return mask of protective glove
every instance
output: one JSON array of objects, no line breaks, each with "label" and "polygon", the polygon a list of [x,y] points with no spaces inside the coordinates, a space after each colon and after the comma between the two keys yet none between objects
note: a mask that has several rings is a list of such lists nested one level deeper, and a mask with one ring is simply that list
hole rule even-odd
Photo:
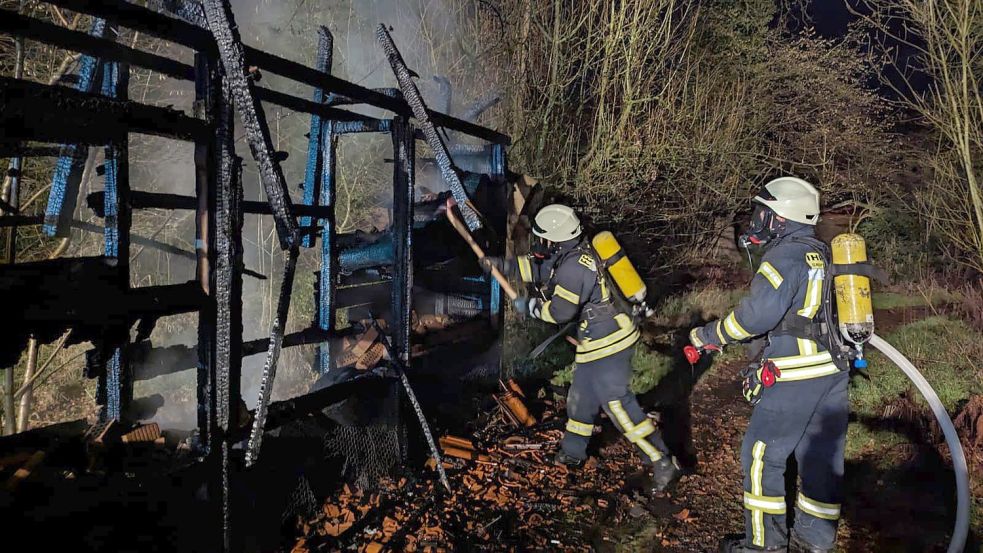
[{"label": "protective glove", "polygon": [[694,327],[689,334],[689,340],[693,347],[694,347],[701,352],[710,351],[718,352],[722,350],[721,347],[714,344],[704,342],[701,337],[700,333],[704,327]]},{"label": "protective glove", "polygon": [[540,298],[535,297],[528,299],[528,311],[529,315],[533,317],[538,319],[542,319],[541,314],[542,307],[545,303]]},{"label": "protective glove", "polygon": [[527,317],[529,313],[529,298],[524,296],[520,296],[513,300],[513,306],[517,314],[519,319],[523,319]]},{"label": "protective glove", "polygon": [[742,394],[747,401],[752,405],[757,404],[760,400],[765,389],[772,387],[781,376],[781,372],[771,360],[764,360],[759,366],[751,365],[742,371],[743,380],[742,385]]},{"label": "protective glove", "polygon": [[486,256],[479,259],[479,264],[485,274],[488,275],[491,273],[493,267],[497,268],[502,274],[507,276],[511,270],[514,260],[497,256]]}]

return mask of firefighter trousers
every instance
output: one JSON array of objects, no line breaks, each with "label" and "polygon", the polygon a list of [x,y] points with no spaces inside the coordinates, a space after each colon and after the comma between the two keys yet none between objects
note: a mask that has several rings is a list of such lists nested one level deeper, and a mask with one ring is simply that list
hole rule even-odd
[{"label": "firefighter trousers", "polygon": [[564,453],[578,459],[586,459],[586,451],[597,415],[602,408],[626,438],[635,445],[645,463],[652,464],[662,458],[668,451],[653,423],[641,408],[635,396],[628,390],[632,372],[631,361],[634,351],[632,347],[607,357],[586,363],[577,363],[567,398],[567,411],[568,419],[561,447]]},{"label": "firefighter trousers", "polygon": [[747,545],[767,548],[786,545],[788,538],[785,474],[789,457],[794,454],[797,461],[800,483],[794,502],[795,515],[793,531],[804,541],[819,548],[830,548],[834,546],[840,510],[844,464],[844,448],[848,419],[848,373],[842,373],[806,380],[787,382],[780,381],[763,393],[761,401],[755,406],[743,441],[741,458],[744,475],[744,505]]}]

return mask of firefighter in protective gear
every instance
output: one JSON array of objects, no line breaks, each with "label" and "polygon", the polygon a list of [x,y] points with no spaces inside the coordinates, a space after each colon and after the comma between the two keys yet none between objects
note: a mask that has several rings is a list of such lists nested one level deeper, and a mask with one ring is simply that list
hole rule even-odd
[{"label": "firefighter in protective gear", "polygon": [[[728,316],[692,330],[689,339],[696,348],[711,349],[764,336],[767,343],[745,382],[745,392],[755,405],[743,442],[741,459],[744,475],[745,536],[723,540],[720,551],[833,551],[841,504],[841,486],[844,469],[844,445],[848,419],[847,372],[835,363],[819,332],[813,332],[824,319],[824,277],[828,255],[813,231],[819,219],[819,194],[813,186],[801,179],[786,177],[770,181],[754,199],[755,207],[749,231],[742,238],[742,243],[762,246],[766,249],[751,285],[750,292]],[[794,453],[801,481],[795,504],[795,515],[791,538],[787,534],[785,475],[787,461]]]},{"label": "firefighter in protective gear", "polygon": [[628,387],[632,373],[631,360],[640,334],[631,317],[616,307],[605,279],[598,271],[597,258],[589,242],[584,239],[580,220],[570,207],[553,203],[543,208],[536,215],[533,225],[534,241],[531,254],[506,263],[489,258],[487,263],[504,265],[505,272],[516,274],[525,283],[534,285],[540,295],[528,299],[525,306],[529,315],[547,322],[561,325],[574,320],[578,321],[578,342],[574,375],[567,397],[568,421],[556,461],[571,466],[578,466],[588,457],[586,452],[598,413],[602,408],[626,438],[635,445],[644,463],[652,468],[653,491],[662,491],[682,475],[678,464],[665,445],[651,420],[641,408]]}]

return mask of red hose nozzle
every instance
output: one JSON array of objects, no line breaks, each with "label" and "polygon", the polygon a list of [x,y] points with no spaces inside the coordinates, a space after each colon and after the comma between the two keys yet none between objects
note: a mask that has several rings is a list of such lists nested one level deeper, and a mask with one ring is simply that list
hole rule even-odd
[{"label": "red hose nozzle", "polygon": [[683,348],[683,353],[688,362],[692,365],[696,364],[700,360],[701,354],[697,348],[692,345],[688,345]]}]

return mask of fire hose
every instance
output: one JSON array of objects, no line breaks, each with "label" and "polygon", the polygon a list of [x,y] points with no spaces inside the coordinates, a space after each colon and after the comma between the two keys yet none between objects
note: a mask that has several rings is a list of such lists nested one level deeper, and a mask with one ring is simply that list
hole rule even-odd
[{"label": "fire hose", "polygon": [[[962,553],[968,534],[970,514],[970,503],[968,469],[963,449],[952,421],[935,391],[924,377],[912,363],[894,347],[876,334],[872,334],[868,343],[886,356],[909,378],[928,403],[942,430],[952,458],[957,496],[956,517],[952,536],[946,553]],[[704,351],[688,344],[683,350],[684,355],[691,365],[697,363]],[[720,350],[717,348],[709,351],[714,352]]]},{"label": "fire hose", "polygon": [[952,421],[933,388],[913,364],[902,354],[885,340],[874,334],[868,343],[881,352],[903,371],[923,396],[932,410],[942,430],[951,454],[957,493],[956,517],[952,536],[947,553],[961,553],[964,548],[969,528],[970,508],[969,485],[967,462],[959,439]]}]

